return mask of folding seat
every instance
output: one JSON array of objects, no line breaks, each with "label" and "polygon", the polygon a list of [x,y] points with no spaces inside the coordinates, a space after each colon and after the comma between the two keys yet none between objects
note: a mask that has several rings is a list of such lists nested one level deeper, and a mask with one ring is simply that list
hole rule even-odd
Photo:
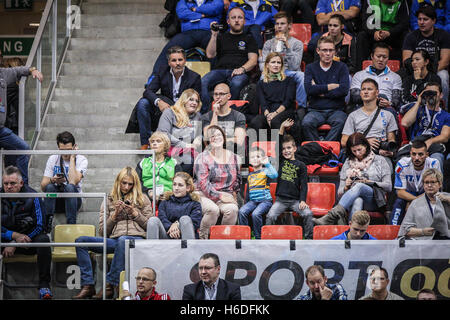
[{"label": "folding seat", "polygon": [[327,240],[332,238],[340,234],[349,229],[349,225],[319,225],[314,227],[313,232],[313,240]]},{"label": "folding seat", "polygon": [[242,239],[251,239],[251,230],[249,226],[237,225],[215,225],[210,227],[210,239],[233,239],[237,240]]},{"label": "folding seat", "polygon": [[295,240],[303,238],[303,231],[301,226],[293,225],[264,225],[261,230],[261,240],[268,239],[282,239]]}]

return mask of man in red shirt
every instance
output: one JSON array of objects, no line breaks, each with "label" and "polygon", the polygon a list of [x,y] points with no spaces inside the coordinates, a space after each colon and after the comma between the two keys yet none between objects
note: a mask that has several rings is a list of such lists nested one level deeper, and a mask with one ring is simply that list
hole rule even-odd
[{"label": "man in red shirt", "polygon": [[139,270],[138,274],[135,279],[136,279],[136,286],[137,290],[133,298],[131,294],[128,290],[124,290],[121,299],[124,300],[129,297],[133,300],[172,300],[168,294],[158,294],[155,289],[156,282],[156,273],[154,269],[148,267],[144,267]]}]

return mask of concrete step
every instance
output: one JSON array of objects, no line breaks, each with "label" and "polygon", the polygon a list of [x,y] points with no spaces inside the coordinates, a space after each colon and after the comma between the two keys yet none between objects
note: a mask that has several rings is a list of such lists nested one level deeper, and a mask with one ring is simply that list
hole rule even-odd
[{"label": "concrete step", "polygon": [[[55,127],[61,127],[63,128],[69,126],[88,127],[104,127],[105,129],[114,126],[116,127],[121,126],[125,129],[129,119],[129,114],[123,114],[122,116],[118,116],[107,118],[103,115],[88,115],[84,114],[78,115],[74,115],[69,117],[63,114],[48,114],[44,124],[44,126]],[[114,148],[115,149],[128,149],[123,146]],[[106,147],[101,149],[107,149]]]},{"label": "concrete step", "polygon": [[82,49],[78,50],[69,50],[67,53],[65,62],[105,63],[109,63],[113,65],[118,64],[127,64],[131,61],[138,63],[150,62],[152,65],[160,53],[163,46],[163,41],[161,41],[159,46],[155,47],[150,47],[144,50],[133,50],[132,48],[121,50],[109,50],[105,51],[97,50],[86,50]]},{"label": "concrete step", "polygon": [[81,30],[85,27],[105,28],[106,27],[112,28],[113,27],[127,27],[158,26],[168,12],[164,13],[157,13],[123,14],[108,14],[83,14],[81,21]]},{"label": "concrete step", "polygon": [[[134,107],[135,103],[131,102],[127,104],[120,104],[116,102],[88,102],[81,106],[79,104],[73,103],[69,101],[51,101],[48,112],[50,114],[55,114],[60,113],[65,114],[69,116],[83,112],[84,114],[111,115],[118,115],[124,113],[129,113],[131,116],[131,112]],[[113,129],[107,133],[110,133],[116,132],[116,128],[110,128]],[[105,128],[100,128],[103,130]]]},{"label": "concrete step", "polygon": [[141,88],[99,89],[91,89],[87,88],[83,89],[74,89],[56,88],[53,97],[53,101],[70,101],[75,104],[78,103],[82,103],[98,101],[103,102],[111,101],[116,102],[121,104],[126,103],[136,103],[142,96],[144,90],[142,86]]},{"label": "concrete step", "polygon": [[129,27],[131,26],[117,27],[85,27],[74,31],[73,35],[73,39],[75,38],[79,39],[84,38],[121,38],[126,37],[131,39],[135,38],[156,37],[164,38],[164,29],[159,28],[159,23],[149,24],[143,26]]},{"label": "concrete step", "polygon": [[155,36],[149,35],[144,38],[128,38],[126,34],[122,34],[114,39],[82,38],[73,38],[69,47],[70,50],[99,50],[103,51],[110,50],[146,50],[156,48],[160,50],[167,42],[165,39],[162,39],[156,35]]},{"label": "concrete step", "polygon": [[[111,63],[102,63],[104,64],[96,63],[97,64],[89,63],[67,63],[63,64],[62,71],[61,75],[75,77],[82,75],[86,76],[89,75],[100,77],[98,76],[119,76],[123,77],[130,76],[146,76],[145,83],[152,70],[152,63],[143,63],[127,65],[111,65]],[[143,84],[141,89],[144,89]]]},{"label": "concrete step", "polygon": [[84,3],[82,7],[82,12],[86,14],[131,14],[154,13],[167,13],[167,10],[164,9],[163,4],[145,3],[147,2],[135,3],[110,3],[106,2],[104,3]]},{"label": "concrete step", "polygon": [[126,88],[142,88],[147,80],[147,76],[133,77],[114,77],[82,76],[78,76],[74,77],[70,76],[60,76],[57,86],[59,88],[71,88],[75,89],[80,88],[96,88],[100,89],[117,88],[125,87]]}]

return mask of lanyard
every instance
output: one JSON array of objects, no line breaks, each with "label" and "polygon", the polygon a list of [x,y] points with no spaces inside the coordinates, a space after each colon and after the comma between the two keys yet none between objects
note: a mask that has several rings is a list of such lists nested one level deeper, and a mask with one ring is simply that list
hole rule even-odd
[{"label": "lanyard", "polygon": [[334,10],[335,11],[340,11],[339,8],[340,3],[341,5],[342,0],[339,0],[336,4],[336,2],[337,1],[333,0]]},{"label": "lanyard", "polygon": [[157,168],[155,172],[156,176],[156,183],[158,183],[160,178],[159,175],[160,170],[166,165],[166,158],[161,165]]},{"label": "lanyard", "polygon": [[422,174],[419,175],[419,180],[417,180],[416,172],[415,168],[413,174],[413,179],[417,194],[418,192],[419,194],[420,190],[419,188],[422,182]]},{"label": "lanyard", "polygon": [[434,214],[433,209],[431,205],[430,201],[427,195],[425,195],[427,202],[428,205],[431,213],[432,217],[434,217]]},{"label": "lanyard", "polygon": [[432,118],[430,115],[430,114],[429,110],[427,106],[424,106],[427,119],[429,122],[429,123],[423,134],[427,131],[433,128],[432,127],[432,126],[435,120],[437,115],[440,114],[441,110],[440,106]]}]

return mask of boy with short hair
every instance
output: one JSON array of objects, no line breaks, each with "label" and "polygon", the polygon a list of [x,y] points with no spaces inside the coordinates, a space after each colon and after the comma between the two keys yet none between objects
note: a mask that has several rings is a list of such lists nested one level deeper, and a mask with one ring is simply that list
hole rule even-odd
[{"label": "boy with short hair", "polygon": [[297,149],[294,138],[292,136],[284,134],[285,129],[292,127],[295,122],[291,119],[287,119],[282,123],[279,131],[279,135],[281,142],[279,145],[280,160],[276,192],[276,200],[266,217],[266,225],[274,225],[278,217],[286,210],[292,210],[298,213],[303,219],[303,228],[306,239],[312,239],[313,233],[313,229],[312,212],[306,203],[306,198],[308,189],[307,182],[307,167],[303,162],[295,158],[295,153]]},{"label": "boy with short hair", "polygon": [[272,206],[273,200],[270,191],[270,186],[267,182],[267,177],[274,179],[278,177],[278,173],[269,161],[264,151],[257,147],[251,149],[249,153],[249,162],[254,170],[247,178],[248,184],[248,190],[246,198],[246,203],[239,209],[239,225],[248,225],[248,216],[252,213],[253,231],[256,239],[261,239],[261,229],[263,224],[263,220],[262,216],[268,212]]}]

